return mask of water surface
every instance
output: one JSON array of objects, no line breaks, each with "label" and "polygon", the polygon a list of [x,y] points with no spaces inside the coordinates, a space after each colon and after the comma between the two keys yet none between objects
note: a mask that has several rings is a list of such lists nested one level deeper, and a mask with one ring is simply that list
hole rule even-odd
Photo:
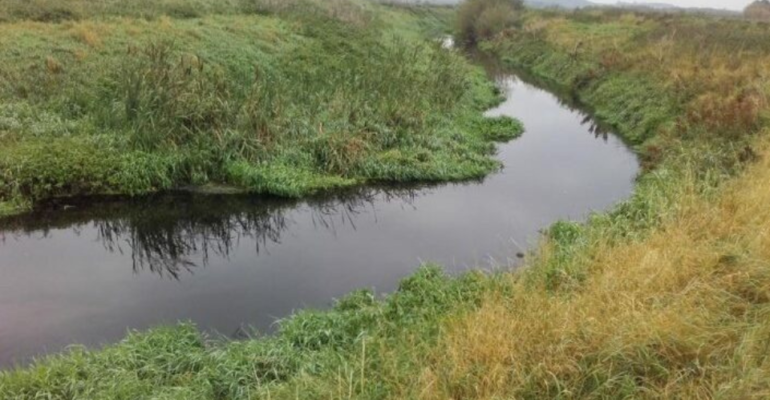
[{"label": "water surface", "polygon": [[616,137],[602,132],[581,112],[571,109],[550,93],[511,78],[506,81],[507,101],[488,114],[514,116],[526,125],[524,136],[500,147],[498,156],[506,168],[480,182],[411,189],[366,189],[331,198],[294,202],[263,198],[229,196],[167,195],[120,203],[97,203],[35,214],[6,222],[0,230],[0,368],[29,362],[32,357],[61,350],[72,343],[95,346],[119,340],[129,330],[190,320],[205,330],[234,336],[245,325],[267,332],[274,321],[301,307],[324,307],[354,289],[368,287],[379,293],[393,291],[398,281],[424,262],[441,262],[451,273],[473,268],[507,267],[516,264],[516,255],[536,242],[539,230],[560,219],[584,219],[590,212],[606,209],[631,193],[638,167],[635,155]]}]

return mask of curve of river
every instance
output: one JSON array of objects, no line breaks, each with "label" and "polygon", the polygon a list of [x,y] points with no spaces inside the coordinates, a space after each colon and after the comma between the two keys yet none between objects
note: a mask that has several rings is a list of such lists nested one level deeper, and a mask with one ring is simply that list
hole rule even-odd
[{"label": "curve of river", "polygon": [[398,281],[424,262],[440,262],[451,273],[473,268],[515,267],[517,254],[536,242],[539,230],[560,219],[583,220],[590,212],[603,210],[630,195],[639,166],[635,156],[620,139],[597,128],[586,114],[569,107],[552,94],[509,76],[502,81],[508,99],[487,114],[512,116],[521,120],[527,129],[522,137],[500,147],[498,156],[506,167],[483,181],[412,189],[368,189],[331,198],[291,202],[263,198],[207,195],[167,195],[120,203],[106,202],[39,213],[7,221],[0,229],[0,368],[27,363],[32,357],[59,351],[73,343],[95,346],[120,340],[128,329],[145,329],[155,325],[191,320],[204,330],[235,336],[245,325],[267,332],[276,319],[305,307],[322,308],[354,289],[368,287],[382,293],[394,290]]}]

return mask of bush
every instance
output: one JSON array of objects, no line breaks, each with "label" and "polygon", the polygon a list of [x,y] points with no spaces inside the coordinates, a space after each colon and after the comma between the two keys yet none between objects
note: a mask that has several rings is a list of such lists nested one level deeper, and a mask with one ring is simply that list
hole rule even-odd
[{"label": "bush", "polygon": [[747,18],[756,20],[765,21],[770,21],[770,1],[766,0],[758,0],[747,6],[743,13]]},{"label": "bush", "polygon": [[523,0],[469,0],[462,4],[458,12],[456,32],[456,37],[459,43],[468,45],[472,45],[484,40],[489,39],[506,29],[510,28],[516,25],[519,19],[519,12],[523,7]]}]

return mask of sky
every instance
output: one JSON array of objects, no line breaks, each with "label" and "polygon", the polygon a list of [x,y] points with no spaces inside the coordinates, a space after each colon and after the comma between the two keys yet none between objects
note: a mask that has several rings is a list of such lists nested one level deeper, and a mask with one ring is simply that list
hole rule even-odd
[{"label": "sky", "polygon": [[[666,3],[684,7],[701,7],[718,8],[736,10],[741,10],[754,0],[623,0],[624,2],[647,3]],[[596,3],[616,3],[616,0],[591,0]]]}]

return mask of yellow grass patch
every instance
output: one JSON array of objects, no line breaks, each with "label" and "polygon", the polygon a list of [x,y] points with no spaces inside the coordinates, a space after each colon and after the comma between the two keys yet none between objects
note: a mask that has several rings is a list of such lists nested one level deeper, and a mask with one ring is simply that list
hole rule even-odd
[{"label": "yellow grass patch", "polygon": [[79,23],[74,23],[70,29],[71,36],[82,43],[90,47],[101,47],[103,43],[103,39],[109,29],[106,25],[89,22],[77,22]]},{"label": "yellow grass patch", "polygon": [[56,74],[63,72],[63,66],[57,59],[52,56],[47,56],[45,62],[46,68],[49,73]]},{"label": "yellow grass patch", "polygon": [[81,61],[85,60],[88,56],[88,52],[82,49],[76,49],[74,52],[74,54],[75,58],[79,61]]},{"label": "yellow grass patch", "polygon": [[159,18],[157,23],[159,27],[160,28],[164,30],[171,30],[174,28],[174,24],[171,18],[165,15],[164,15]]},{"label": "yellow grass patch", "polygon": [[719,198],[708,201],[691,195],[675,218],[643,240],[621,245],[599,243],[590,264],[590,276],[579,290],[566,293],[550,293],[541,286],[532,287],[512,275],[512,294],[491,294],[478,311],[447,321],[446,333],[435,352],[426,375],[434,378],[422,397],[429,399],[497,399],[554,397],[569,398],[607,395],[614,398],[620,392],[636,398],[770,398],[770,253],[770,152],[765,144],[762,160],[723,190]]}]

